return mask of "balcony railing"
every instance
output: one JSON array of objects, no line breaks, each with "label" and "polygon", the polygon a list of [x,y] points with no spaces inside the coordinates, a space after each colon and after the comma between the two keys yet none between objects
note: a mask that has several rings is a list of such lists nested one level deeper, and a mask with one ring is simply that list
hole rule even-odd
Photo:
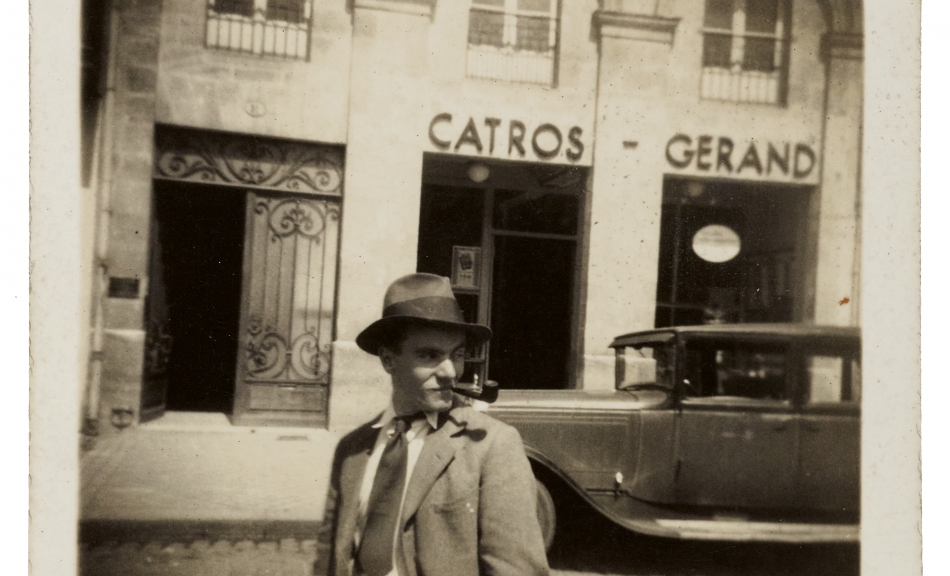
[{"label": "balcony railing", "polygon": [[487,45],[474,45],[470,44],[468,48],[467,67],[467,76],[475,78],[495,79],[512,82],[521,82],[548,85],[553,84],[554,51],[542,52],[523,51],[508,47],[501,48]]},{"label": "balcony railing", "polygon": [[777,104],[783,103],[783,86],[781,70],[776,70],[767,72],[751,70],[739,70],[715,67],[703,67],[701,78],[701,97],[707,99],[754,103]]},{"label": "balcony railing", "polygon": [[306,60],[308,56],[310,9],[310,1],[304,2],[304,12],[298,22],[268,19],[266,10],[254,9],[251,15],[217,12],[212,3],[209,7],[207,19],[206,47],[222,49],[261,55],[267,55]]},{"label": "balcony railing", "polygon": [[557,38],[557,19],[547,14],[506,12],[487,8],[473,8],[470,13],[470,25],[468,39],[467,77],[493,79],[511,82],[520,82],[553,86]]}]

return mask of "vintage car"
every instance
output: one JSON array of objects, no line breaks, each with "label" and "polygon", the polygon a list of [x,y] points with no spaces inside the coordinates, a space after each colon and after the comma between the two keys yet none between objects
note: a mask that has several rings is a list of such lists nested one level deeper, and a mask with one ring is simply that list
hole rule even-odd
[{"label": "vintage car", "polygon": [[662,328],[618,336],[610,345],[616,352],[616,390],[599,391],[500,390],[497,400],[486,409],[490,414],[516,427],[521,433],[539,485],[539,517],[548,546],[553,539],[559,510],[564,517],[565,496],[588,505],[622,527],[647,535],[687,539],[790,542],[857,542],[859,531],[860,379],[860,337],[858,328],[781,324],[749,324]]}]

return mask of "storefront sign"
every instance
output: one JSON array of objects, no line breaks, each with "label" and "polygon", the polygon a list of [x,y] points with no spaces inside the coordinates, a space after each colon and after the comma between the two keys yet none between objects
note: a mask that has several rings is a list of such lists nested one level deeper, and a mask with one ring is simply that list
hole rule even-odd
[{"label": "storefront sign", "polygon": [[780,178],[805,179],[814,172],[817,162],[817,155],[809,145],[802,143],[780,143],[751,141],[747,146],[737,147],[733,139],[723,136],[715,137],[708,135],[703,135],[693,138],[684,134],[677,134],[668,141],[665,154],[669,165],[680,170],[691,169],[712,174],[754,176]]},{"label": "storefront sign", "polygon": [[731,260],[739,254],[741,247],[741,241],[739,235],[727,226],[714,224],[705,226],[696,232],[692,240],[692,248],[695,254],[707,262],[722,263]]},{"label": "storefront sign", "polygon": [[452,288],[455,290],[465,291],[478,290],[480,281],[480,277],[481,251],[480,247],[457,246],[453,246],[453,253],[451,279]]},{"label": "storefront sign", "polygon": [[541,160],[551,160],[562,157],[571,162],[577,162],[582,158],[585,147],[582,140],[583,130],[577,125],[564,130],[552,123],[543,123],[532,127],[517,119],[511,119],[504,121],[500,118],[490,117],[481,118],[469,117],[465,123],[448,112],[434,115],[429,125],[428,135],[431,143],[440,150],[505,158],[523,158],[532,156]]}]

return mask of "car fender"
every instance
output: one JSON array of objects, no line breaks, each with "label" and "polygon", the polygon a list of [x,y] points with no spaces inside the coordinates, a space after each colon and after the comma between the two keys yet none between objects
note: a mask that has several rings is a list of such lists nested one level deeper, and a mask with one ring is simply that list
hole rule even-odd
[{"label": "car fender", "polygon": [[590,492],[584,489],[543,453],[529,445],[525,445],[525,450],[538,481],[552,491],[551,481],[552,477],[576,495],[586,505],[608,520],[628,530],[648,536],[693,540],[783,542],[790,543],[850,543],[859,541],[859,526],[855,524],[810,524],[713,520],[677,514],[671,515],[669,510],[651,505],[634,497],[624,490]]},{"label": "car fender", "polygon": [[[627,529],[646,535],[673,538],[679,537],[676,531],[668,529],[656,523],[652,517],[630,517],[618,513],[610,507],[603,504],[603,499],[596,499],[575,481],[542,452],[529,445],[525,445],[526,454],[538,480],[551,490],[552,486],[548,484],[550,478],[538,477],[546,474],[553,475],[565,487],[575,494],[582,500],[584,504],[614,523]],[[618,499],[633,500],[627,494],[617,491],[615,494]],[[545,471],[540,476],[537,471],[538,467]]]}]

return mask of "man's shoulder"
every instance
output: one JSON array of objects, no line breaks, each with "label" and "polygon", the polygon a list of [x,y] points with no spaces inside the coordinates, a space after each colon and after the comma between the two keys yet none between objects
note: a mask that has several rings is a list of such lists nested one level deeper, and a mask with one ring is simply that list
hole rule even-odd
[{"label": "man's shoulder", "polygon": [[381,413],[370,420],[345,434],[340,440],[338,444],[339,448],[347,448],[356,445],[361,445],[369,441],[374,441],[379,429],[374,427],[381,416]]},{"label": "man's shoulder", "polygon": [[450,413],[453,418],[470,430],[483,429],[489,434],[495,434],[505,432],[509,434],[515,430],[515,428],[505,423],[482,411],[473,408],[469,406],[460,406],[453,409]]}]

